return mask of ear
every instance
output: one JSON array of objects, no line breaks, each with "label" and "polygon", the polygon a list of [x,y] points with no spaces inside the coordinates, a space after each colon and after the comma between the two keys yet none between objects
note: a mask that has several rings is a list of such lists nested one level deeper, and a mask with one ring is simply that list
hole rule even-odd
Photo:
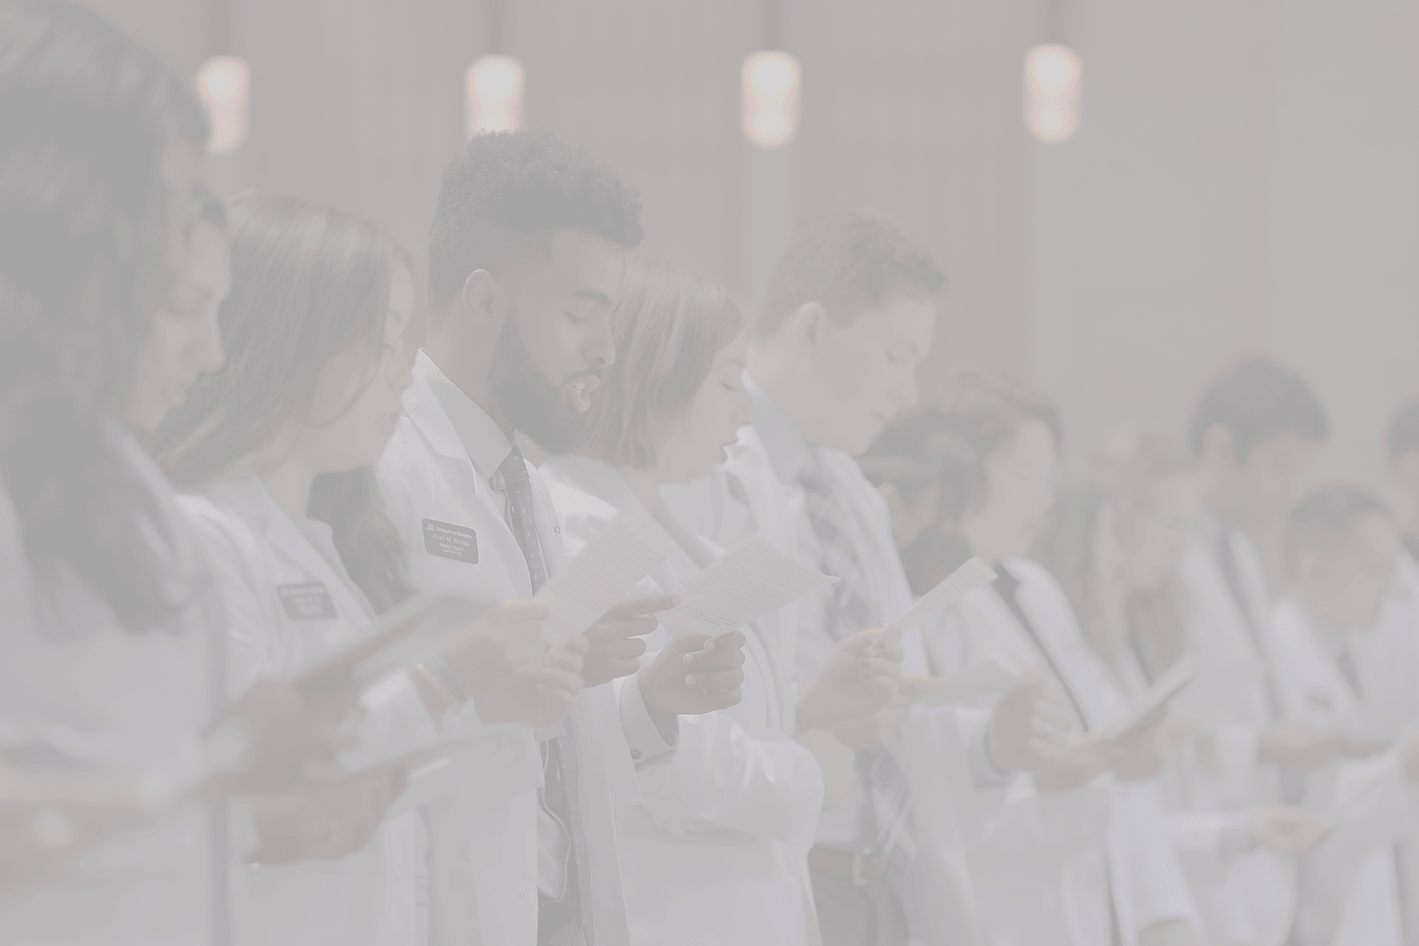
[{"label": "ear", "polygon": [[800,306],[790,319],[793,335],[810,344],[815,343],[820,340],[825,330],[829,328],[829,316],[822,304],[815,302],[808,302]]},{"label": "ear", "polygon": [[1201,439],[1201,455],[1204,460],[1210,462],[1219,462],[1228,466],[1237,466],[1241,460],[1238,454],[1235,433],[1228,425],[1218,422],[1206,428]]},{"label": "ear", "polygon": [[461,315],[473,325],[481,329],[492,328],[499,322],[505,309],[502,286],[490,272],[479,268],[468,275],[457,299],[457,306]]}]

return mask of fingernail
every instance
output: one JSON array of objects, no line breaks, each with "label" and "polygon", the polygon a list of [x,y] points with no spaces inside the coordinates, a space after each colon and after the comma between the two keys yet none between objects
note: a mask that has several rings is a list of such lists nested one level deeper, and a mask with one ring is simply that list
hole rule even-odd
[{"label": "fingernail", "polygon": [[704,644],[702,649],[705,651],[711,651],[715,649],[715,645],[716,643],[715,639],[712,638]]},{"label": "fingernail", "polygon": [[685,685],[691,687],[695,686],[695,677],[692,675],[687,675],[685,679]]},{"label": "fingernail", "polygon": [[683,665],[688,666],[693,663],[693,654],[686,654],[682,659]]}]

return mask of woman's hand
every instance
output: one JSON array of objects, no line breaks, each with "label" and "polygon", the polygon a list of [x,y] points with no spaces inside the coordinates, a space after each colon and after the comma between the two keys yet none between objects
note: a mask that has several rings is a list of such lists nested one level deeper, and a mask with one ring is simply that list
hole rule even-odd
[{"label": "woman's hand", "polygon": [[830,729],[854,719],[871,715],[885,708],[896,696],[904,654],[901,644],[901,632],[883,629],[871,629],[858,632],[843,639],[834,646],[812,680],[800,692],[796,709],[801,729]]},{"label": "woman's hand", "polygon": [[330,780],[307,780],[285,793],[273,796],[254,796],[249,799],[257,824],[261,846],[253,857],[257,863],[278,864],[310,858],[334,859],[349,855],[364,846],[382,823],[387,809],[404,789],[407,774],[401,769],[392,773],[380,771]]}]

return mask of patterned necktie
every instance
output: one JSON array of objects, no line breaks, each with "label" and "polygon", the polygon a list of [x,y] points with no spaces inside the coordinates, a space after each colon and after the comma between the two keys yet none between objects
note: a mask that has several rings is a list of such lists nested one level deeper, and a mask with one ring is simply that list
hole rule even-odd
[{"label": "patterned necktie", "polygon": [[[566,831],[570,841],[564,893],[559,903],[565,907],[565,911],[539,910],[540,916],[549,917],[569,913],[581,927],[587,943],[592,943],[590,897],[582,894],[591,890],[585,836],[578,800],[577,756],[573,720],[567,719],[565,735],[543,742],[544,786],[541,792],[541,805]],[[545,584],[548,574],[542,547],[536,530],[533,492],[528,471],[522,454],[514,441],[508,456],[499,467],[509,504],[509,524],[523,554],[534,594]]]},{"label": "patterned necktie", "polygon": [[[865,629],[880,625],[881,618],[856,549],[846,528],[847,514],[816,462],[799,476],[805,495],[805,508],[822,550],[824,572],[837,577],[829,632],[835,641]],[[909,787],[905,775],[884,746],[856,753],[856,765],[869,787],[875,823],[874,851],[889,858],[900,870],[905,870],[915,855],[916,847],[911,822]]]}]

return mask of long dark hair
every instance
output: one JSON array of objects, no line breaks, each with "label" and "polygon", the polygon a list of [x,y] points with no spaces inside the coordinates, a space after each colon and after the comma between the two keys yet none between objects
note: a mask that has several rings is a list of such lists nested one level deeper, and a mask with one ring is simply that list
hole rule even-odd
[{"label": "long dark hair", "polygon": [[163,529],[152,497],[125,466],[103,429],[104,417],[121,393],[151,314],[171,279],[176,226],[166,202],[158,164],[166,146],[179,141],[200,145],[207,133],[204,114],[180,77],[147,50],[86,9],[42,0],[13,0],[0,5],[0,333],[0,473],[16,509],[39,603],[53,614],[65,573],[97,593],[123,625],[135,631],[161,625],[181,606],[166,592],[161,564],[144,536]]},{"label": "long dark hair", "polygon": [[[382,350],[390,284],[396,267],[408,259],[376,226],[338,210],[294,197],[254,194],[234,201],[230,208],[233,285],[219,315],[227,361],[222,369],[199,382],[184,405],[172,413],[157,433],[156,448],[165,468],[179,489],[195,488],[226,472],[276,437],[291,419],[303,416],[310,404],[322,365],[353,344],[367,340]],[[362,469],[318,476],[311,494],[310,515],[329,524],[346,569],[377,609],[383,610],[407,595],[400,539],[379,505],[373,470]]]}]

